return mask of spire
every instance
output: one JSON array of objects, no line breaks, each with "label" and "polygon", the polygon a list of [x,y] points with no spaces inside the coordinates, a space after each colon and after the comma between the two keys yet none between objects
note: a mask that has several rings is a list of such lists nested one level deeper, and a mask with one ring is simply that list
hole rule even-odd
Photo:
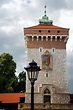
[{"label": "spire", "polygon": [[46,4],[44,7],[44,14],[46,17]]},{"label": "spire", "polygon": [[39,20],[39,24],[52,25],[53,21],[51,20],[49,20],[48,16],[46,14],[46,4],[44,7],[44,15],[41,20],[40,18]]}]

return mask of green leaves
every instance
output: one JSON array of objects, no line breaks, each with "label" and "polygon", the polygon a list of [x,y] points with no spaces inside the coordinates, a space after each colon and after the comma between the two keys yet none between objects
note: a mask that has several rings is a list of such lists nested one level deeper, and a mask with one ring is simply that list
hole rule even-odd
[{"label": "green leaves", "polygon": [[[8,88],[8,92],[9,91],[8,87],[9,89],[11,87],[10,83],[10,82],[13,77],[17,77],[15,75],[16,68],[16,64],[13,59],[13,56],[8,53],[4,53],[0,55],[0,92],[7,92],[7,90]],[[10,86],[8,86],[9,84]],[[13,89],[15,88],[11,88]],[[13,90],[13,91],[14,91],[15,90]]]},{"label": "green leaves", "polygon": [[23,71],[19,73],[18,80],[19,89],[21,92],[25,92],[26,88],[26,73]]},{"label": "green leaves", "polygon": [[8,76],[6,77],[13,76],[14,76],[14,74],[16,70],[16,64],[13,60],[13,57],[8,53],[4,53],[0,55],[0,74],[3,75]]},{"label": "green leaves", "polygon": [[22,92],[20,91],[24,92],[25,91],[26,83],[26,73],[24,71],[20,72],[18,77],[17,78],[15,74],[16,70],[16,64],[13,59],[13,56],[8,53],[4,53],[0,55],[0,93],[5,93],[6,91],[6,93],[10,92],[8,93],[13,92]]}]

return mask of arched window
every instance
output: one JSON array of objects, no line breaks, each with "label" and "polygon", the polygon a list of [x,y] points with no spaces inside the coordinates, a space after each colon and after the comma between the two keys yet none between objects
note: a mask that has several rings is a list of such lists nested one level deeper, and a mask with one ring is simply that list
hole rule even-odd
[{"label": "arched window", "polygon": [[49,90],[49,89],[46,88],[44,92],[44,103],[48,102],[51,103],[51,94]]}]

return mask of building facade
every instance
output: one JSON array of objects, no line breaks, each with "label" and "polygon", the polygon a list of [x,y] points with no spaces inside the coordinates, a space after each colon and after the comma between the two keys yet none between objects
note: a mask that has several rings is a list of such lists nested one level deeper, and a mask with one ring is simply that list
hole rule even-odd
[{"label": "building facade", "polygon": [[[39,24],[31,27],[24,28],[24,37],[26,45],[27,53],[27,64],[29,61],[30,63],[33,58],[41,68],[41,72],[40,70],[37,81],[35,82],[34,89],[34,102],[37,103],[64,103],[69,103],[70,99],[69,94],[68,84],[67,71],[66,52],[66,45],[69,35],[69,30],[68,28],[64,28],[57,26],[53,25],[53,21],[48,18],[46,14],[46,5],[45,8],[44,15],[41,20],[40,18],[39,20]],[[30,103],[31,99],[31,85],[27,76],[26,83],[26,94],[25,101],[26,103]]]}]

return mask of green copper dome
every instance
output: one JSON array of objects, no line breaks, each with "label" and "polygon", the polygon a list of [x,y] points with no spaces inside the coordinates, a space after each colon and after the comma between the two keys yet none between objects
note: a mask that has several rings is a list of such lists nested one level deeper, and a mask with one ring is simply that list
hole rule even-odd
[{"label": "green copper dome", "polygon": [[46,14],[46,5],[45,7],[44,15],[41,20],[40,18],[39,20],[39,24],[43,24],[52,25],[53,21],[51,20],[49,20],[48,16]]}]

